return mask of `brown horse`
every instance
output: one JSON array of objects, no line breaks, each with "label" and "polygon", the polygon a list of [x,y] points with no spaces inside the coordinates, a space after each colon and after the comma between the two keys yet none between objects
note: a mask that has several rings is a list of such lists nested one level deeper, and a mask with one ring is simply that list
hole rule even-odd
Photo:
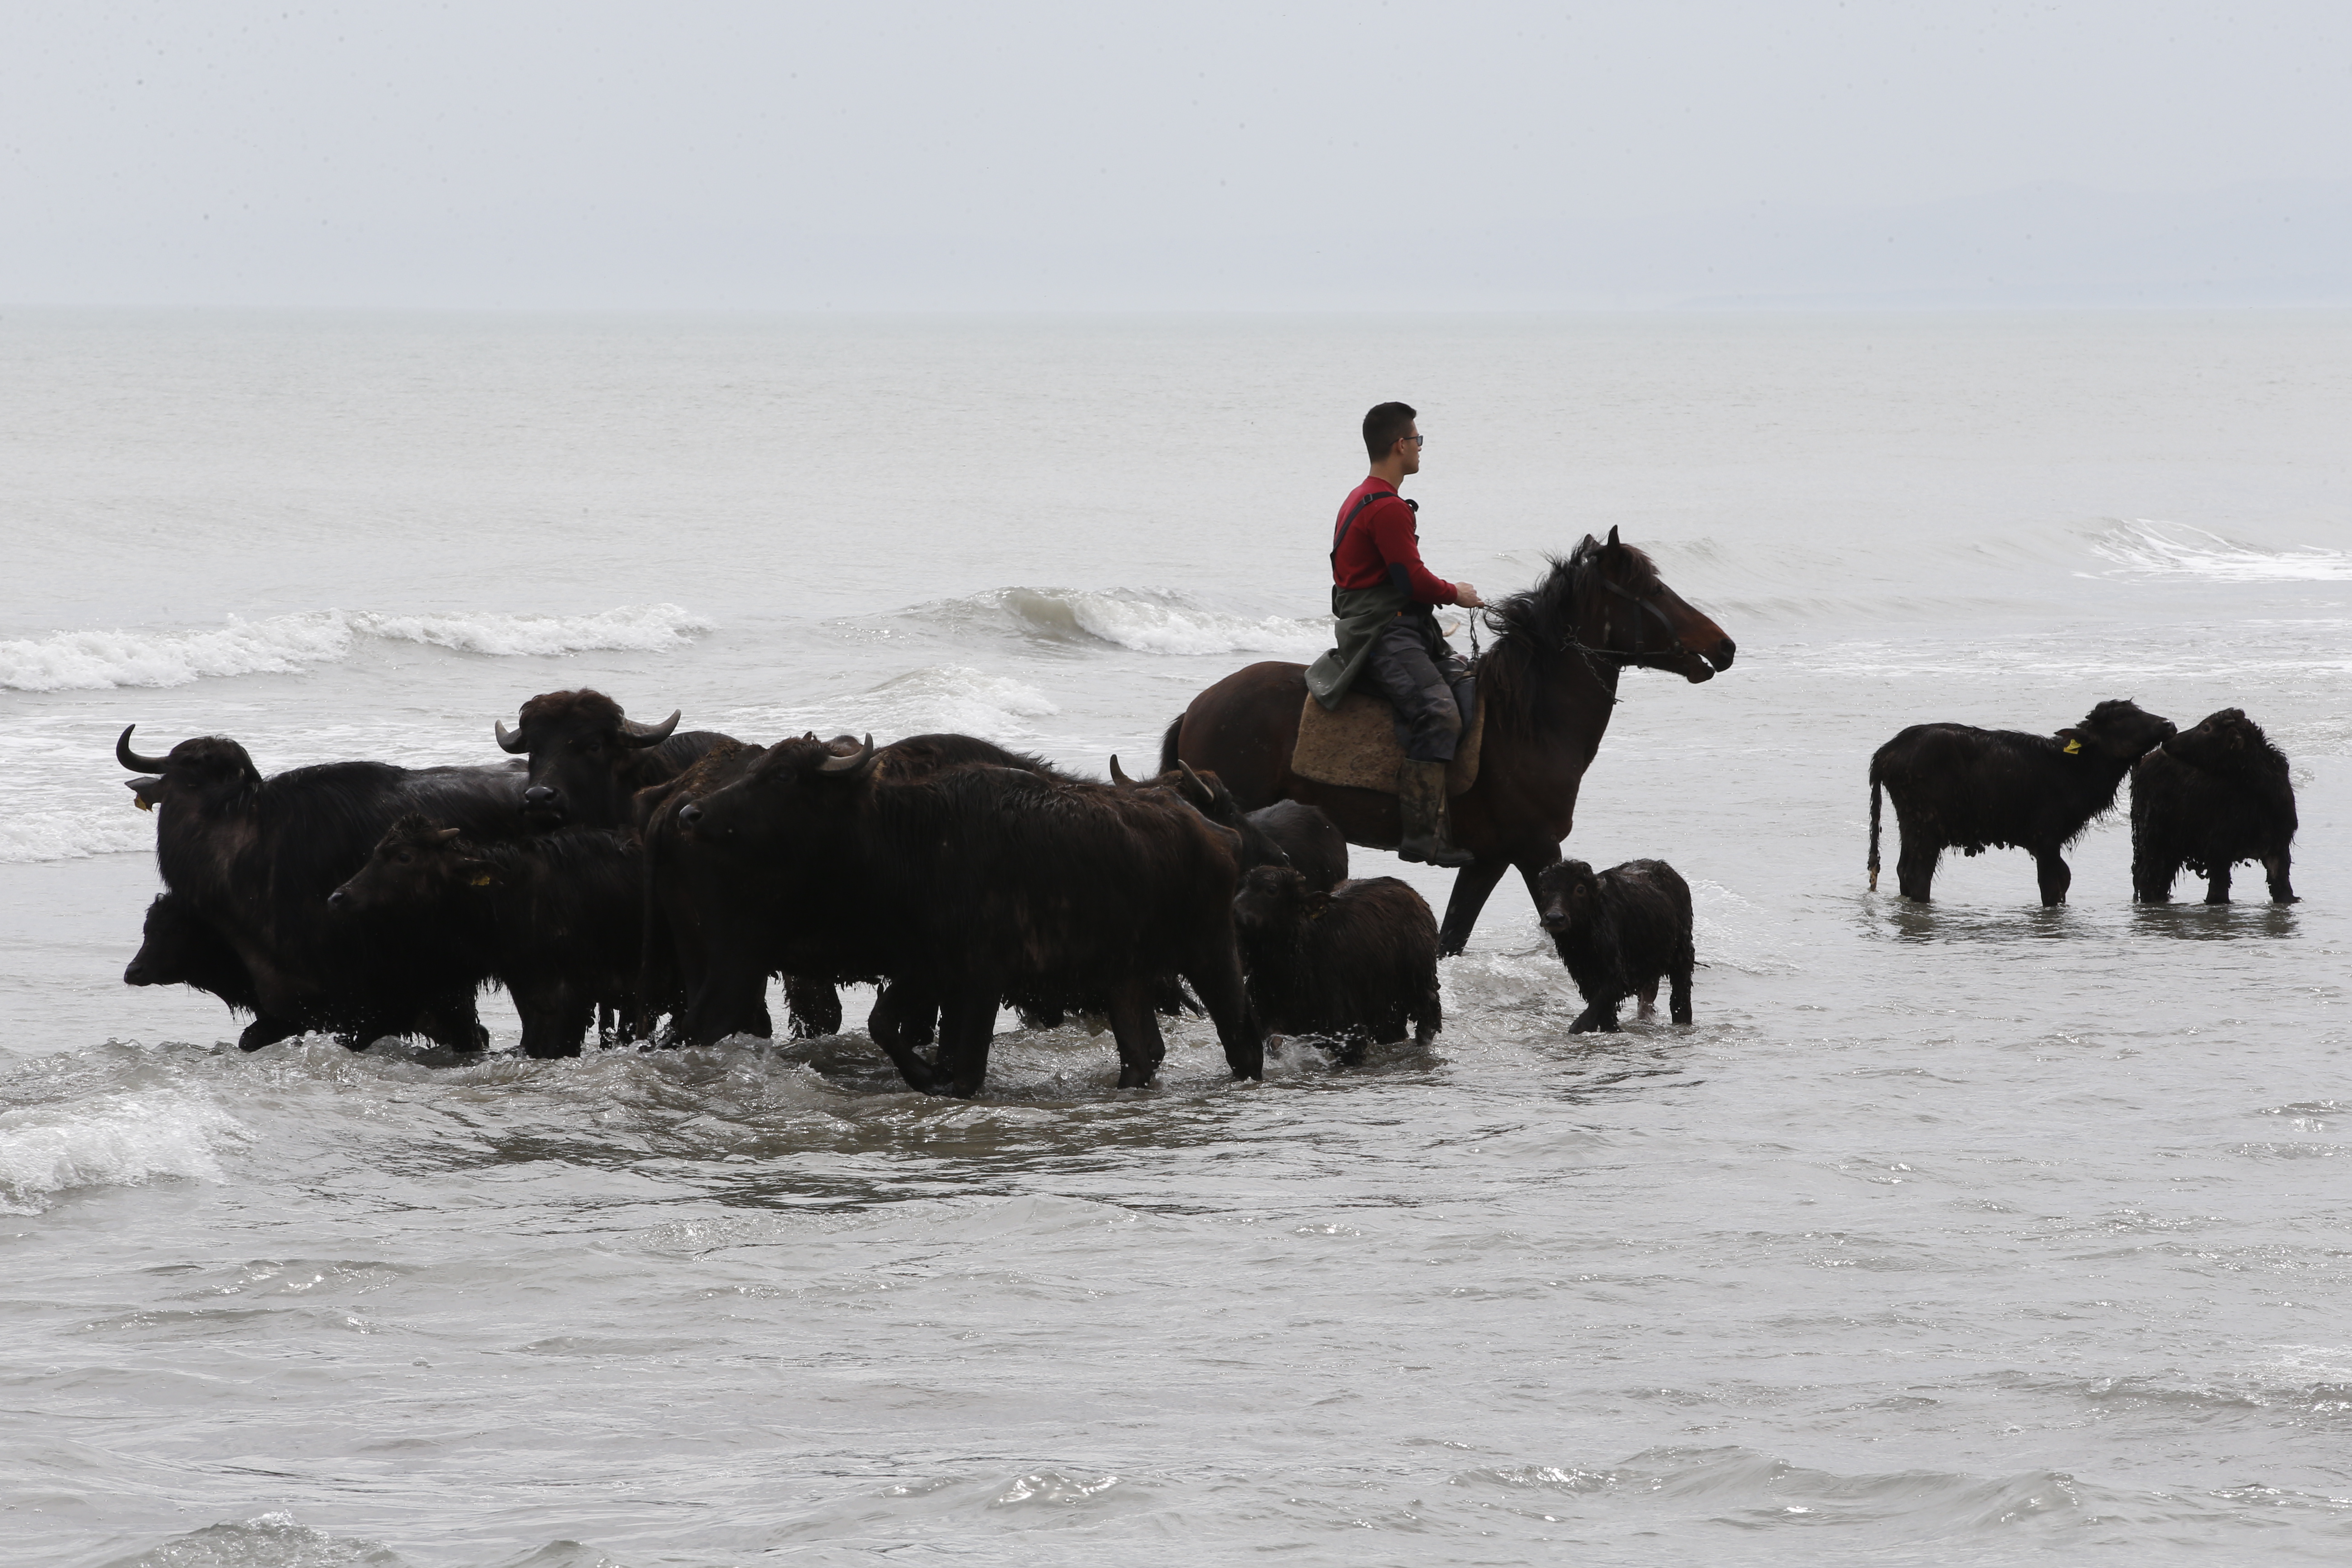
[{"label": "brown horse", "polygon": [[[1605,543],[1589,536],[1537,586],[1507,598],[1486,614],[1496,640],[1477,663],[1478,700],[1486,712],[1478,779],[1451,803],[1453,841],[1477,858],[1458,873],[1441,931],[1441,952],[1461,952],[1486,900],[1507,869],[1516,865],[1531,891],[1572,827],[1578,788],[1609,724],[1621,672],[1628,666],[1671,670],[1697,684],[1732,665],[1734,640],[1662,582],[1647,554],[1620,542],[1613,527]],[[1318,805],[1357,845],[1392,849],[1401,839],[1398,800],[1390,793],[1323,784],[1294,775],[1289,766],[1306,693],[1303,665],[1268,661],[1245,668],[1203,691],[1165,732],[1162,771],[1183,763],[1219,773],[1244,812],[1286,798]]]}]

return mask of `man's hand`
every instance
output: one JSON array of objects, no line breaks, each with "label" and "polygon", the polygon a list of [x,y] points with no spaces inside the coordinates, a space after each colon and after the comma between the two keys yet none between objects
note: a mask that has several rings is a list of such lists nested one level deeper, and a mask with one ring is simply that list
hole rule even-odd
[{"label": "man's hand", "polygon": [[1481,598],[1473,585],[1466,582],[1457,582],[1455,585],[1455,602],[1459,606],[1466,608],[1486,608],[1486,602]]}]

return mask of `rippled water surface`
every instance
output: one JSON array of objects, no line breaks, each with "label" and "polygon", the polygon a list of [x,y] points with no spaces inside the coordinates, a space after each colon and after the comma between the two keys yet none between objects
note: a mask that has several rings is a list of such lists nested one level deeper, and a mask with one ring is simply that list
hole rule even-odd
[{"label": "rippled water surface", "polygon": [[[0,822],[1,1561],[82,1565],[1362,1562],[1423,1564],[2344,1561],[2352,1540],[2352,1227],[2344,1204],[2352,704],[2352,321],[2328,316],[1307,322],[538,321],[14,316],[0,323],[0,760],[11,805]],[[1177,1025],[1160,1088],[1120,1092],[1108,1039],[1005,1026],[980,1101],[908,1095],[863,1037],[530,1063],[495,996],[491,1057],[297,1040],[247,1057],[210,998],[120,984],[155,876],[110,741],[233,733],[270,770],[340,756],[486,759],[491,723],[533,692],[583,684],[739,735],[964,728],[1089,768],[1145,756],[1190,694],[1241,663],[1319,648],[1323,538],[1362,405],[1402,393],[1423,409],[1423,540],[1434,567],[1495,592],[1612,523],[1740,641],[1736,667],[1705,686],[1636,674],[1585,788],[1570,854],[1673,860],[1697,898],[1696,1024],[1569,1037],[1579,1003],[1513,883],[1444,973],[1445,1033],[1346,1070],[1297,1044],[1241,1086],[1199,1024]],[[2129,903],[2126,829],[2111,818],[2077,847],[2073,904],[2043,911],[2021,854],[1948,861],[1929,909],[1864,890],[1868,752],[1926,718],[2048,731],[2118,695],[2181,721],[2242,705],[2293,758],[2303,817],[2293,906]]]}]

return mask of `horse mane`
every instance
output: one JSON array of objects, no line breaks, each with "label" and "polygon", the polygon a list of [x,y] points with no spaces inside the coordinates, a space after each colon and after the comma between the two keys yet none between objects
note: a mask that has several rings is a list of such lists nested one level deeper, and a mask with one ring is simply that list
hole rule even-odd
[{"label": "horse mane", "polygon": [[[1532,731],[1544,664],[1570,653],[1579,626],[1601,590],[1596,563],[1605,545],[1589,534],[1569,556],[1546,555],[1550,570],[1534,586],[1506,596],[1485,611],[1486,625],[1496,639],[1480,658],[1476,668],[1481,703],[1490,702],[1489,718],[1521,734]],[[1622,585],[1637,595],[1658,584],[1656,567],[1649,555],[1636,546],[1617,544],[1630,566]],[[1602,684],[1613,693],[1615,669]]]}]

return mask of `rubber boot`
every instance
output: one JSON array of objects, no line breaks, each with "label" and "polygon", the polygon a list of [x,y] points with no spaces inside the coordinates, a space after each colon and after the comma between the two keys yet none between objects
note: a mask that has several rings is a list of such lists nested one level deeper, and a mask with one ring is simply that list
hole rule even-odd
[{"label": "rubber boot", "polygon": [[1405,761],[1398,773],[1398,791],[1402,835],[1397,852],[1401,859],[1455,868],[1471,864],[1475,857],[1453,845],[1448,835],[1445,788],[1447,766],[1444,763]]}]

